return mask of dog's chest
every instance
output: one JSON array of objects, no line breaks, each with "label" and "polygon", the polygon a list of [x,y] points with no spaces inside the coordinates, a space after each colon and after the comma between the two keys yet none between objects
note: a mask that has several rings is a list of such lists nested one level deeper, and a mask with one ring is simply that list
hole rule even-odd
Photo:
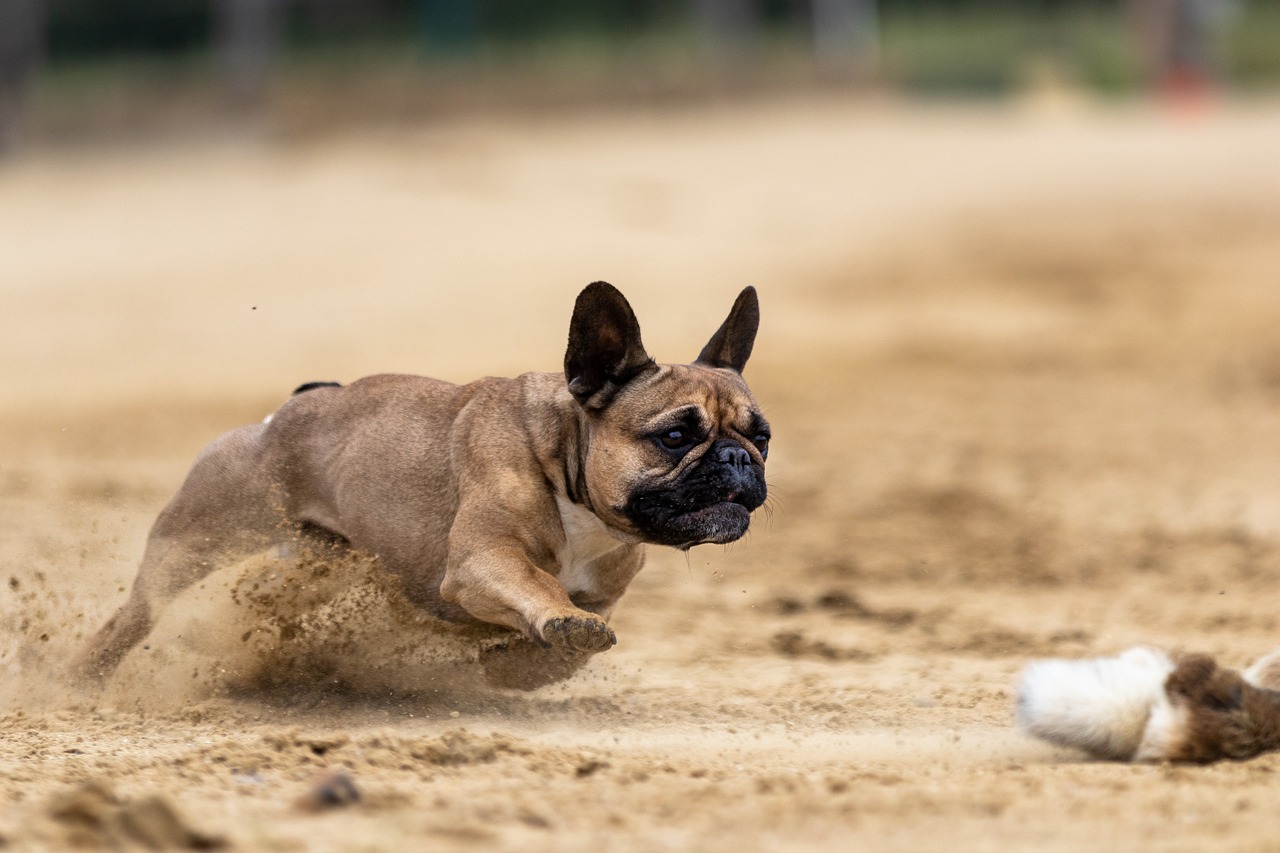
[{"label": "dog's chest", "polygon": [[592,567],[598,559],[625,545],[610,534],[606,526],[590,511],[564,498],[556,497],[565,535],[565,544],[557,555],[561,569],[558,578],[570,595],[593,591],[595,577]]}]

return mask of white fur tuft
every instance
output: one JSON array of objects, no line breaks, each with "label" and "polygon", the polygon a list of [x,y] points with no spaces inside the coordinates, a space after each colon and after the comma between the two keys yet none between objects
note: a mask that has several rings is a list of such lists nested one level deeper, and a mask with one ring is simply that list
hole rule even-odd
[{"label": "white fur tuft", "polygon": [[1075,661],[1049,660],[1033,663],[1025,670],[1019,690],[1018,717],[1020,725],[1032,735],[1058,745],[1078,748],[1098,758],[1151,760],[1161,758],[1177,735],[1176,712],[1169,704],[1163,685],[1175,666],[1167,654],[1149,647],[1134,647],[1117,657]]},{"label": "white fur tuft", "polygon": [[1170,702],[1166,691],[1162,690],[1152,705],[1148,721],[1143,732],[1142,739],[1133,757],[1133,761],[1159,761],[1174,758],[1184,740],[1186,731],[1188,712],[1185,705],[1175,705]]},{"label": "white fur tuft", "polygon": [[1258,688],[1276,691],[1280,689],[1280,648],[1277,648],[1255,662],[1243,673],[1243,677],[1246,682]]}]

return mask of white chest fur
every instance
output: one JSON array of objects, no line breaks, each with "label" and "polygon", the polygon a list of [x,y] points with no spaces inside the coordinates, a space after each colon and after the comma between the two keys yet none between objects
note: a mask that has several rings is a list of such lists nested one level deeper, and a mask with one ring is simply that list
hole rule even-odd
[{"label": "white chest fur", "polygon": [[587,509],[564,498],[556,497],[566,539],[565,544],[557,556],[561,569],[558,578],[570,595],[591,591],[593,586],[592,566],[595,561],[625,544],[611,534],[602,521]]}]

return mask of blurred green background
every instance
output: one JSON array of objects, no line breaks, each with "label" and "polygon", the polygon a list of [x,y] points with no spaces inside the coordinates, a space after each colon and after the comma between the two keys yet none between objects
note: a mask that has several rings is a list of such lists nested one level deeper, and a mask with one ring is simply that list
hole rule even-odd
[{"label": "blurred green background", "polygon": [[488,104],[544,106],[565,101],[608,101],[813,86],[846,86],[912,96],[989,98],[1051,88],[1115,98],[1164,89],[1258,91],[1280,82],[1280,2],[1273,0],[592,0],[115,0],[0,0],[0,129],[11,139],[20,120],[29,134],[41,139],[186,121],[267,105],[304,126],[332,117],[411,118],[434,111]]}]

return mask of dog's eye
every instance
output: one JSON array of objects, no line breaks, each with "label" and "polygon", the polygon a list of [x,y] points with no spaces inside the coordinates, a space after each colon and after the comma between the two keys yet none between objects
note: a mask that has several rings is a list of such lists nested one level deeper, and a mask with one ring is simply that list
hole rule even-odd
[{"label": "dog's eye", "polygon": [[674,450],[682,448],[690,444],[692,440],[690,436],[686,431],[679,429],[672,429],[661,434],[658,438],[663,447]]},{"label": "dog's eye", "polygon": [[753,444],[760,453],[763,458],[767,458],[770,435],[763,433],[759,433],[752,440]]}]

